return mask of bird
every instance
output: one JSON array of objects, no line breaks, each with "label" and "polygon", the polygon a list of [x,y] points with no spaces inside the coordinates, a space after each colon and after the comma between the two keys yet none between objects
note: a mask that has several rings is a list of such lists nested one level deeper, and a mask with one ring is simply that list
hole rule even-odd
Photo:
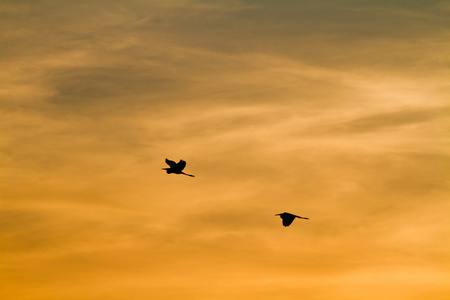
[{"label": "bird", "polygon": [[282,222],[283,226],[287,227],[288,226],[293,222],[295,218],[297,218],[309,220],[309,218],[303,217],[298,216],[290,213],[284,212],[282,213],[274,215],[277,216],[279,215],[282,220]]},{"label": "bird", "polygon": [[187,163],[183,160],[181,160],[177,163],[166,158],[165,161],[170,167],[171,168],[162,168],[162,170],[166,170],[166,173],[169,174],[173,173],[176,174],[182,174],[187,176],[194,177],[194,175],[184,173],[184,172],[181,171],[185,168],[186,164]]}]

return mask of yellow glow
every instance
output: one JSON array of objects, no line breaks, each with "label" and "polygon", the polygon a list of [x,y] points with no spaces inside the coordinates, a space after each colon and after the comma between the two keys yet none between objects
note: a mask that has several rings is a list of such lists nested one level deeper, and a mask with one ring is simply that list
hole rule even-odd
[{"label": "yellow glow", "polygon": [[[378,1],[214,1],[100,1],[51,1],[39,4],[25,1],[7,1],[1,4],[0,97],[1,112],[0,231],[0,298],[5,299],[300,299],[340,299],[445,300],[450,293],[449,213],[449,115],[448,6],[435,1],[393,1],[383,4]],[[188,161],[185,171],[196,177],[164,174],[165,158]],[[291,226],[284,228],[277,214],[285,211],[311,218],[307,220],[296,219]]]}]

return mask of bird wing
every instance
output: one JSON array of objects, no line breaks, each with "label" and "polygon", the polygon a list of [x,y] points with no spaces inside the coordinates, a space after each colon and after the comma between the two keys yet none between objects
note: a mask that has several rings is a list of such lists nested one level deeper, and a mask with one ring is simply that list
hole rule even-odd
[{"label": "bird wing", "polygon": [[184,160],[180,160],[176,165],[177,171],[180,171],[181,172],[185,167],[186,166],[186,162]]},{"label": "bird wing", "polygon": [[165,162],[172,168],[177,165],[176,162],[170,160],[169,161],[166,157]]},{"label": "bird wing", "polygon": [[285,225],[285,227],[290,225],[293,221],[295,218],[296,217],[287,216],[282,218],[282,223],[284,227]]}]

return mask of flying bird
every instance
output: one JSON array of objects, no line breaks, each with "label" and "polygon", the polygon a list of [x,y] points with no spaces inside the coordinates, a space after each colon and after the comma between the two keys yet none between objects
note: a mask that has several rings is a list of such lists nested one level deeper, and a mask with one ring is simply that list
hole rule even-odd
[{"label": "flying bird", "polygon": [[171,168],[162,168],[162,170],[166,170],[166,173],[169,174],[173,173],[176,174],[181,174],[186,175],[192,177],[194,177],[194,175],[184,173],[184,172],[181,171],[185,168],[186,164],[187,163],[183,160],[181,160],[177,163],[166,158],[165,161],[170,167]]},{"label": "flying bird", "polygon": [[297,216],[297,215],[292,214],[285,212],[284,213],[276,214],[275,216],[279,215],[282,220],[282,222],[283,226],[287,227],[288,226],[293,222],[295,218],[305,219],[309,220],[309,218]]}]

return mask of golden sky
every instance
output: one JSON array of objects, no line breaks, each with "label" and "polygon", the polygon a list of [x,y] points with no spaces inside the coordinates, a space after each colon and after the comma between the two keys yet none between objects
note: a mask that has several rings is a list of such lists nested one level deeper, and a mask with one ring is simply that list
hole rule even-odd
[{"label": "golden sky", "polygon": [[[450,26],[448,1],[355,0],[329,1],[193,1],[189,0],[153,1],[136,0],[118,1],[15,1],[0,1],[0,99],[1,111],[0,236],[0,298],[19,300],[218,299],[393,300],[450,299],[450,135]],[[164,159],[187,160],[186,172],[197,176],[166,175]],[[277,214],[285,211],[311,218],[283,227]]]}]

